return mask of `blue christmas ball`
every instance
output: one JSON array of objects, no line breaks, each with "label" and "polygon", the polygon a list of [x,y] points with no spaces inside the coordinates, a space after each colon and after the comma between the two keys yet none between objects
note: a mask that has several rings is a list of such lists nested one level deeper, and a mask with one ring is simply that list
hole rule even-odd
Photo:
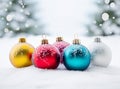
[{"label": "blue christmas ball", "polygon": [[64,49],[63,58],[63,62],[65,66],[68,70],[86,70],[88,67],[90,63],[90,58],[91,56],[89,51],[86,47],[81,44],[80,44],[78,39],[75,39],[73,42],[73,44]]}]

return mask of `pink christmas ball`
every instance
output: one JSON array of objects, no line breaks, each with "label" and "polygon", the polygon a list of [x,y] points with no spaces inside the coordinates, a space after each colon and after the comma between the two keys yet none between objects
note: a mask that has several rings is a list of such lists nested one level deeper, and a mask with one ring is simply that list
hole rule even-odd
[{"label": "pink christmas ball", "polygon": [[58,49],[60,52],[60,62],[63,63],[63,52],[66,47],[70,45],[68,42],[63,41],[62,37],[58,37],[57,36],[56,41],[53,45],[58,48]]}]

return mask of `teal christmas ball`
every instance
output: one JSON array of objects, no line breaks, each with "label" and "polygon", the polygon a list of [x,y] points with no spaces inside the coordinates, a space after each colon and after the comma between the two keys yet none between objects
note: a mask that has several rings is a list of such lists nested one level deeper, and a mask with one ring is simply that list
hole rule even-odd
[{"label": "teal christmas ball", "polygon": [[81,44],[80,45],[79,39],[74,39],[73,42],[73,44],[69,46],[64,49],[63,58],[63,62],[65,66],[68,70],[81,70],[82,71],[87,69],[90,63],[90,60],[91,56],[89,51],[86,47]]}]

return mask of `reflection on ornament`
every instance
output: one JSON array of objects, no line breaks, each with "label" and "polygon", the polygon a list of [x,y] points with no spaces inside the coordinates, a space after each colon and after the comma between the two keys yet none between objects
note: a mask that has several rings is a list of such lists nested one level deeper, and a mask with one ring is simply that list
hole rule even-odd
[{"label": "reflection on ornament", "polygon": [[61,55],[60,56],[60,62],[63,63],[63,50],[70,44],[67,42],[63,41],[63,38],[62,37],[58,37],[57,36],[56,41],[53,45],[58,48],[59,51]]},{"label": "reflection on ornament", "polygon": [[92,64],[98,66],[107,67],[110,63],[112,58],[112,54],[110,48],[102,42],[101,42],[100,38],[95,38],[95,39],[94,43],[90,45],[90,49],[91,55]]},{"label": "reflection on ornament", "polygon": [[71,45],[65,48],[64,51],[63,58],[63,62],[66,68],[70,70],[83,70],[87,69],[90,63],[90,53],[88,49],[84,46],[81,44],[80,45],[79,39],[74,39],[73,41],[73,45]]},{"label": "reflection on ornament", "polygon": [[37,48],[36,49],[33,55],[33,63],[36,67],[44,69],[56,69],[58,67],[60,60],[60,54],[56,47],[52,46],[53,45],[48,44],[48,40],[47,39],[43,39],[42,42],[42,44]]},{"label": "reflection on ornament", "polygon": [[28,66],[32,65],[32,61],[31,61],[33,50],[34,52],[34,47],[27,43],[26,42],[25,38],[20,38],[19,41],[19,43],[14,46],[10,52],[10,60],[13,66],[19,68]]}]

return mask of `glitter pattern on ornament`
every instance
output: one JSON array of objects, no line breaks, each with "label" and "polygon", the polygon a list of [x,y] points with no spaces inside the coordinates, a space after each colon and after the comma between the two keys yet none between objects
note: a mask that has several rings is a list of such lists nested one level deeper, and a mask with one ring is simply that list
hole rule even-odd
[{"label": "glitter pattern on ornament", "polygon": [[48,44],[48,40],[44,39],[41,41],[43,42],[40,46],[36,48],[35,52],[33,54],[33,63],[36,67],[44,69],[56,69],[58,67],[60,60],[60,54],[57,48],[50,44]]},{"label": "glitter pattern on ornament", "polygon": [[19,43],[17,44],[11,49],[9,59],[10,57],[10,61],[13,66],[19,68],[26,67],[32,65],[32,54],[34,51],[34,47],[31,45],[27,43],[26,42],[25,38],[20,38],[19,41]]},{"label": "glitter pattern on ornament", "polygon": [[110,63],[112,58],[112,54],[111,50],[106,44],[102,42],[100,38],[96,37],[98,38],[95,38],[94,42],[90,45],[89,49],[91,54],[91,61],[92,65],[96,66],[105,67],[109,66]]},{"label": "glitter pattern on ornament", "polygon": [[63,41],[63,38],[62,37],[58,37],[57,36],[56,41],[53,45],[58,48],[59,51],[61,55],[60,56],[60,62],[63,63],[63,52],[66,47],[70,45],[68,42]]},{"label": "glitter pattern on ornament", "polygon": [[69,46],[64,49],[63,60],[63,62],[65,66],[68,70],[82,70],[80,71],[86,70],[89,66],[90,62],[90,58],[91,56],[89,50],[84,46],[80,44],[79,39],[74,39],[73,42],[73,44]]}]

